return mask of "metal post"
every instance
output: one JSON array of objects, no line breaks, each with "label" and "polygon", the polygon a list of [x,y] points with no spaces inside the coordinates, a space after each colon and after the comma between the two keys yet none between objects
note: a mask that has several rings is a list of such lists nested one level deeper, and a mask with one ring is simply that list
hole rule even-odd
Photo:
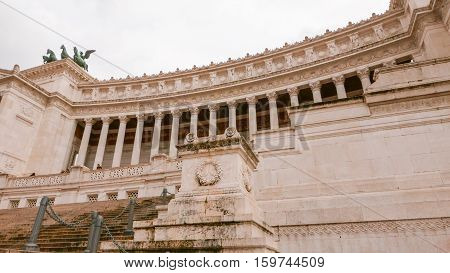
[{"label": "metal post", "polygon": [[96,219],[95,226],[95,230],[93,238],[91,253],[96,253],[97,251],[97,250],[101,235],[103,221],[103,217],[100,215],[98,215]]},{"label": "metal post", "polygon": [[128,223],[127,228],[124,233],[126,234],[124,235],[134,235],[133,226],[134,213],[135,205],[135,200],[133,199],[131,199],[129,205],[128,219]]},{"label": "metal post", "polygon": [[86,250],[83,252],[87,253],[92,252],[92,246],[95,229],[95,226],[96,220],[98,216],[98,212],[94,211],[93,211],[91,215],[91,223],[90,227],[89,232],[88,242]]},{"label": "metal post", "polygon": [[49,201],[49,197],[45,196],[41,199],[39,209],[37,214],[35,220],[30,237],[27,243],[25,244],[24,249],[25,251],[34,252],[38,252],[40,249],[38,245],[37,246],[37,241],[40,231],[41,226],[45,215],[47,206]]}]

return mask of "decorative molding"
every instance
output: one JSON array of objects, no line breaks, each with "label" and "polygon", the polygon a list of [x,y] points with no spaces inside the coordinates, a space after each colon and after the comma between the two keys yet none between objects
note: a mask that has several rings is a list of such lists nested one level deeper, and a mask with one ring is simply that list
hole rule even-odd
[{"label": "decorative molding", "polygon": [[205,160],[198,166],[195,172],[195,177],[200,186],[211,186],[216,184],[222,179],[223,175],[223,171],[219,163],[215,161],[211,160]]}]

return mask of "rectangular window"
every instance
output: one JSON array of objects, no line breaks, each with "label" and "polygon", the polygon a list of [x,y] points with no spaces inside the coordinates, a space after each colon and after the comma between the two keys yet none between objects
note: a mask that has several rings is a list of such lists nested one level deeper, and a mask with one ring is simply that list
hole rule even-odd
[{"label": "rectangular window", "polygon": [[98,194],[90,194],[86,197],[88,197],[88,201],[92,203],[95,202],[99,201],[98,200]]},{"label": "rectangular window", "polygon": [[109,201],[114,201],[118,200],[118,194],[117,192],[113,192],[111,193],[107,193],[107,197]]},{"label": "rectangular window", "polygon": [[27,199],[27,206],[31,208],[32,207],[36,207],[37,201],[37,199]]},{"label": "rectangular window", "polygon": [[11,209],[18,208],[19,206],[19,204],[20,200],[10,200],[10,202],[9,206]]},{"label": "rectangular window", "polygon": [[127,195],[128,199],[137,199],[138,197],[138,192],[137,190],[135,191],[127,191]]}]

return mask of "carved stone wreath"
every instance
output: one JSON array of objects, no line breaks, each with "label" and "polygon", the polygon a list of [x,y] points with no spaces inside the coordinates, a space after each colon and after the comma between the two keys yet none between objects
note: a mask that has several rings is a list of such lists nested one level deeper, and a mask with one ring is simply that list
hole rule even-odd
[{"label": "carved stone wreath", "polygon": [[225,132],[225,136],[228,138],[230,138],[236,135],[237,131],[236,128],[232,127],[227,127],[229,128],[226,128]]},{"label": "carved stone wreath", "polygon": [[190,144],[195,142],[196,138],[194,134],[192,133],[188,133],[185,138],[185,143]]},{"label": "carved stone wreath", "polygon": [[201,186],[209,186],[213,185],[217,183],[221,180],[223,175],[223,171],[218,162],[212,161],[206,160],[208,161],[204,161],[201,165],[197,167],[195,174],[196,179]]}]

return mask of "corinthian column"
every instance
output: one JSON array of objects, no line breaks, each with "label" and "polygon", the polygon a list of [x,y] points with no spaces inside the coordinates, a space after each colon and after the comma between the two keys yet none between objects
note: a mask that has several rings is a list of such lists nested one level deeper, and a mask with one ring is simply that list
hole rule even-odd
[{"label": "corinthian column", "polygon": [[290,96],[291,106],[294,107],[299,106],[298,92],[298,88],[296,87],[292,88],[290,88],[289,87],[288,92]]},{"label": "corinthian column", "polygon": [[189,109],[191,114],[190,125],[190,133],[192,133],[196,139],[197,137],[197,130],[198,120],[199,108],[195,106]]},{"label": "corinthian column", "polygon": [[235,100],[227,102],[229,111],[229,127],[236,128],[237,128],[236,117],[236,108],[237,104]]},{"label": "corinthian column", "polygon": [[339,75],[332,78],[333,81],[335,85],[337,92],[338,99],[342,99],[347,98],[346,90],[345,87],[344,82],[345,84],[345,78],[343,75]]},{"label": "corinthian column", "polygon": [[216,136],[217,132],[217,111],[219,108],[220,107],[216,104],[210,104],[208,107],[210,112],[209,127],[209,137],[211,137]]},{"label": "corinthian column", "polygon": [[321,83],[318,81],[317,81],[309,84],[313,94],[314,103],[318,103],[322,102],[321,91]]},{"label": "corinthian column", "polygon": [[129,120],[127,116],[119,116],[120,123],[115,148],[112,165],[113,169],[115,167],[120,167],[121,163],[121,159],[123,150],[124,139],[125,135],[126,127],[128,120]]},{"label": "corinthian column", "polygon": [[106,144],[108,134],[109,126],[111,121],[111,117],[103,117],[101,119],[103,123],[100,136],[96,154],[95,158],[94,163],[93,169],[96,170],[98,166],[102,166]]},{"label": "corinthian column", "polygon": [[270,115],[270,122],[271,130],[274,130],[279,128],[278,116],[278,112],[276,100],[277,96],[276,92],[270,92],[272,93],[268,93],[267,96],[269,101]]},{"label": "corinthian column", "polygon": [[162,119],[164,116],[164,114],[160,112],[156,112],[158,113],[155,113],[155,120],[153,134],[151,152],[151,158],[159,153],[160,137],[161,131],[161,127]]},{"label": "corinthian column", "polygon": [[84,166],[85,162],[86,155],[92,129],[92,126],[94,121],[92,118],[88,118],[84,120],[85,122],[85,126],[79,151],[76,164],[74,165],[80,166]]},{"label": "corinthian column", "polygon": [[366,92],[367,88],[371,85],[370,76],[370,71],[368,68],[364,68],[357,71],[357,74],[361,81],[364,93]]},{"label": "corinthian column", "polygon": [[171,112],[172,114],[172,122],[171,135],[170,144],[169,155],[172,159],[177,157],[177,150],[176,145],[178,144],[179,126],[181,111],[177,109],[176,109]]},{"label": "corinthian column", "polygon": [[248,138],[252,139],[254,134],[257,132],[257,127],[256,108],[256,104],[257,100],[256,97],[247,97],[246,100],[248,104],[248,113],[249,131],[250,137]]},{"label": "corinthian column", "polygon": [[133,149],[131,161],[131,165],[135,165],[139,164],[140,158],[141,147],[143,131],[145,118],[144,114],[138,114],[137,116],[136,114],[137,122],[137,123],[135,135]]}]

